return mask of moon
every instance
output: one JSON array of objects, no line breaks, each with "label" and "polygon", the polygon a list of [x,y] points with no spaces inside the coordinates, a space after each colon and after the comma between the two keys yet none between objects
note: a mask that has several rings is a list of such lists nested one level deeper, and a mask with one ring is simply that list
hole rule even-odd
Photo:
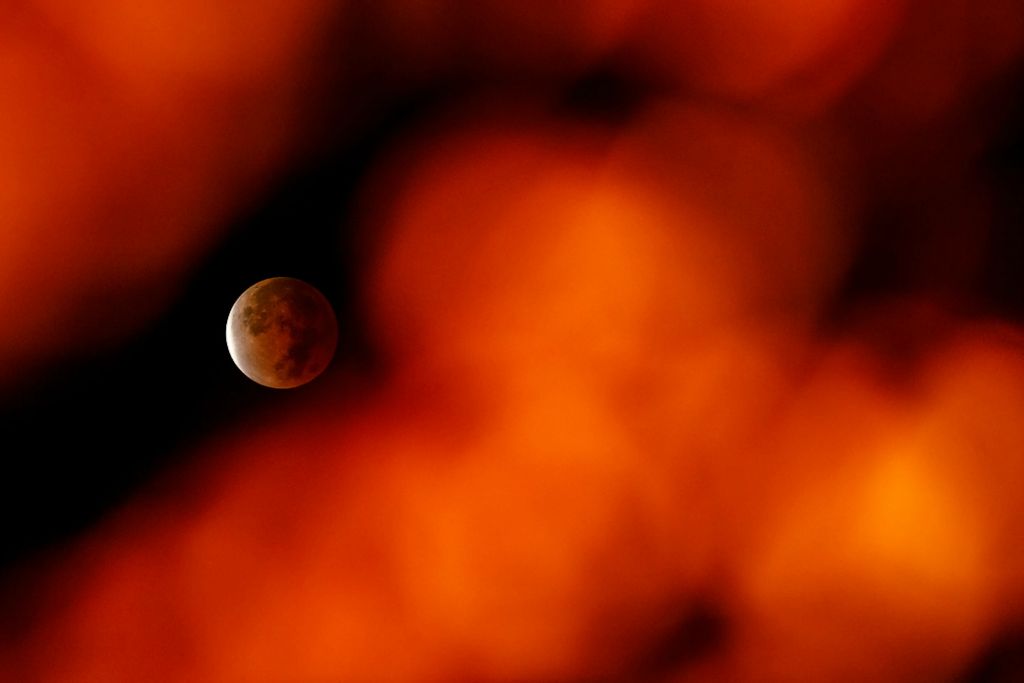
[{"label": "moon", "polygon": [[226,324],[226,339],[230,356],[242,373],[255,382],[267,387],[282,389],[298,387],[311,381],[323,372],[333,358],[338,338],[337,322],[331,304],[319,290],[304,281],[288,277],[274,277],[257,282],[242,293],[231,308]]}]

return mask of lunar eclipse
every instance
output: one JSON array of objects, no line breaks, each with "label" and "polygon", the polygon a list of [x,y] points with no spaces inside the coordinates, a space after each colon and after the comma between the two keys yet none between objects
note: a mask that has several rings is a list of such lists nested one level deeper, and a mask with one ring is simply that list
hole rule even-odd
[{"label": "lunar eclipse", "polygon": [[338,330],[333,308],[321,292],[304,281],[287,277],[273,277],[250,286],[236,301],[229,312],[226,330],[227,346],[232,359],[240,370],[253,381],[271,388],[293,388],[308,383],[322,373],[333,357],[337,342]]}]

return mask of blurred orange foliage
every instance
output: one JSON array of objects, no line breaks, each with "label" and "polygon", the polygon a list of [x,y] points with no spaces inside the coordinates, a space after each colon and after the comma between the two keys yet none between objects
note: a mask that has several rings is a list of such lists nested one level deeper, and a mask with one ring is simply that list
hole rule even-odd
[{"label": "blurred orange foliage", "polygon": [[[66,346],[116,341],[159,312],[196,258],[218,241],[222,222],[301,150],[318,46],[363,27],[373,37],[351,48],[352,71],[374,61],[395,90],[455,73],[493,81],[499,94],[460,100],[395,143],[360,189],[366,300],[374,338],[391,368],[378,386],[353,388],[341,377],[319,384],[296,410],[222,434],[201,449],[170,495],[142,495],[43,571],[31,629],[0,644],[0,681],[151,682],[685,680],[732,681],[918,681],[956,677],[1023,608],[1024,348],[1014,325],[930,313],[932,296],[970,279],[981,266],[987,199],[973,165],[987,111],[968,108],[1019,66],[1024,45],[1024,12],[1009,0],[712,2],[431,3],[393,0],[357,12],[347,3],[263,1],[254,5],[39,1],[0,29],[0,217],[0,287],[26,294],[0,298],[0,318],[13,324],[0,343],[0,379],[52,361]],[[837,331],[825,325],[860,247],[869,198],[953,187],[946,209],[922,217],[913,238],[942,234],[943,246],[912,265],[921,292]],[[552,94],[598,63],[653,89],[622,121],[583,119],[551,106]],[[708,603],[723,621],[724,634],[648,665],[683,616]],[[901,356],[892,345],[907,336],[917,340]],[[970,140],[949,139],[943,131],[971,129]],[[74,326],[87,313],[111,324]],[[518,74],[533,88],[504,89]]]}]

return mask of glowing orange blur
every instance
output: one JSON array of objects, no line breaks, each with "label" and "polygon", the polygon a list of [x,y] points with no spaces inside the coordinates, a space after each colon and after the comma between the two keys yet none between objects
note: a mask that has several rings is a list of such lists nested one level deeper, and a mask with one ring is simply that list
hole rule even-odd
[{"label": "glowing orange blur", "polygon": [[[966,2],[937,2],[951,26],[931,43],[917,33],[929,10],[917,2],[650,2],[479,3],[465,12],[394,0],[367,14],[388,54],[426,60],[392,75],[394,89],[451,70],[526,74],[546,83],[528,103],[519,92],[459,102],[396,143],[360,189],[364,287],[374,339],[390,369],[377,387],[352,388],[341,377],[310,392],[302,409],[214,438],[164,495],[141,496],[41,572],[31,628],[0,644],[0,682],[199,682],[631,680],[684,612],[711,602],[725,624],[722,640],[657,673],[670,681],[917,681],[956,677],[1024,608],[1024,419],[1024,332],[1008,323],[933,313],[928,289],[837,331],[822,324],[856,255],[867,200],[886,181],[888,142],[917,122],[944,122],[974,97],[977,78],[995,83],[1023,54],[1022,13],[1001,0],[976,4],[1006,17],[997,41],[976,64],[954,54],[962,79],[927,59],[990,36],[995,20]],[[0,42],[0,73],[17,73],[0,104],[0,215],[0,286],[30,283],[27,296],[1,303],[0,319],[17,321],[0,348],[0,379],[27,358],[43,366],[62,350],[49,329],[104,293],[102,274],[117,273],[129,290],[147,292],[154,271],[171,291],[217,235],[213,227],[296,151],[313,42],[336,7],[267,0],[238,18],[222,3],[190,3],[171,12],[153,3],[99,2],[96,12],[58,1],[38,3],[89,65],[69,75],[60,49],[39,49],[29,28],[3,29],[23,42]],[[584,121],[550,105],[549,87],[603,60],[619,59],[622,72],[672,86],[642,100],[624,121]],[[983,239],[965,226],[986,216],[980,181],[953,201],[964,212],[922,226],[948,226],[949,259],[972,259]],[[119,317],[108,344],[160,309],[164,297]],[[952,268],[937,250],[920,280],[931,285]],[[902,334],[919,341],[902,357],[886,344]],[[140,205],[108,207],[130,185]],[[949,17],[981,15],[971,36]],[[75,340],[95,341],[95,330],[72,330]]]}]

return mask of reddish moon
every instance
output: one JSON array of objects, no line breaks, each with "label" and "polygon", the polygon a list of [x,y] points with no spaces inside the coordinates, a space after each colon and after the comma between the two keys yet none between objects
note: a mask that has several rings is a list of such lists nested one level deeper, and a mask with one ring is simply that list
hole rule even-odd
[{"label": "reddish moon", "polygon": [[322,292],[304,281],[287,277],[275,277],[260,281],[245,290],[232,306],[227,320],[226,335],[228,350],[237,367],[253,381],[271,388],[293,388],[307,383],[321,374],[333,358],[337,342],[338,330],[333,308]]}]

